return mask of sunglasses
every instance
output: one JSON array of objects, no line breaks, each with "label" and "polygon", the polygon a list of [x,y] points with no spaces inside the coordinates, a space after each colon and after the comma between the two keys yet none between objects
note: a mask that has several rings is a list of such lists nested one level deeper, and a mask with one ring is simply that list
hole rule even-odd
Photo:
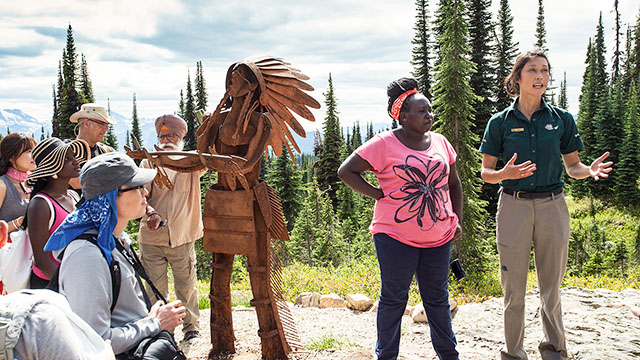
[{"label": "sunglasses", "polygon": [[104,128],[109,128],[109,124],[99,121],[91,119],[87,119],[90,121],[98,125],[99,127]]},{"label": "sunglasses", "polygon": [[137,186],[125,189],[118,189],[118,193],[121,194],[130,191],[136,190],[140,190],[144,189],[144,185],[139,185]]}]

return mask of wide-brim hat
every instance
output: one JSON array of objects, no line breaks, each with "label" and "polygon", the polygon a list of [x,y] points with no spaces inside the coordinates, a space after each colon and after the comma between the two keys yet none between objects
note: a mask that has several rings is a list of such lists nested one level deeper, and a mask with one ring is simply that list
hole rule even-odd
[{"label": "wide-brim hat", "polygon": [[88,119],[97,121],[113,125],[117,122],[109,115],[104,107],[95,103],[88,103],[82,105],[80,110],[71,115],[70,122],[77,123],[79,119],[87,118]]},{"label": "wide-brim hat", "polygon": [[80,182],[84,198],[88,200],[110,192],[122,186],[132,186],[143,185],[151,182],[155,178],[157,171],[156,169],[139,168],[129,156],[118,152],[109,152],[96,157],[87,162],[81,171],[80,178]]},{"label": "wide-brim hat", "polygon": [[36,164],[36,168],[31,172],[26,181],[27,186],[33,187],[38,179],[55,175],[63,168],[66,154],[68,150],[72,150],[77,161],[82,165],[91,157],[90,148],[86,141],[78,139],[65,142],[55,137],[51,137],[42,141],[36,145],[32,152],[32,157]]}]

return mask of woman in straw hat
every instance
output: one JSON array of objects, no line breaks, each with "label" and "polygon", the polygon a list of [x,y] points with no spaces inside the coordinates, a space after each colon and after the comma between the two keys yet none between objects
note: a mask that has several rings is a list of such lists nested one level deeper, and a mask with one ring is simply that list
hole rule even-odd
[{"label": "woman in straw hat", "polygon": [[24,227],[27,228],[34,256],[34,262],[30,282],[30,288],[45,288],[59,263],[50,252],[45,252],[44,247],[49,237],[62,222],[67,215],[74,210],[76,204],[79,199],[77,193],[69,188],[69,180],[79,176],[82,163],[87,161],[90,156],[89,144],[82,140],[75,140],[66,143],[56,137],[52,137],[44,140],[35,147],[32,154],[36,167],[26,180],[27,185],[33,187]]}]

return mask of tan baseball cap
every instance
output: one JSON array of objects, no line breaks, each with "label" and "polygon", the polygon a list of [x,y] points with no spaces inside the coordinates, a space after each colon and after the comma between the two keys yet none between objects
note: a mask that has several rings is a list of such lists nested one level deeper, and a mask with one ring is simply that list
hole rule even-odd
[{"label": "tan baseball cap", "polygon": [[88,119],[98,121],[113,125],[117,122],[109,115],[104,107],[99,105],[95,103],[88,103],[82,105],[80,110],[71,115],[70,122],[77,123],[79,119],[87,118]]}]

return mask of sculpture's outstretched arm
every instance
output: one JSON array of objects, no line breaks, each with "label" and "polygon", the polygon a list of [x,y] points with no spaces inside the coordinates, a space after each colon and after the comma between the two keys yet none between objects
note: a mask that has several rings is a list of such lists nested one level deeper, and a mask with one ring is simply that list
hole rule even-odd
[{"label": "sculpture's outstretched arm", "polygon": [[246,166],[247,160],[241,157],[232,155],[220,155],[208,154],[197,152],[173,151],[165,151],[149,152],[145,149],[133,150],[125,146],[126,154],[135,159],[148,159],[154,165],[158,167],[164,167],[181,172],[191,172],[201,170],[205,168],[223,173],[233,173],[237,174],[243,172],[239,170]]}]

